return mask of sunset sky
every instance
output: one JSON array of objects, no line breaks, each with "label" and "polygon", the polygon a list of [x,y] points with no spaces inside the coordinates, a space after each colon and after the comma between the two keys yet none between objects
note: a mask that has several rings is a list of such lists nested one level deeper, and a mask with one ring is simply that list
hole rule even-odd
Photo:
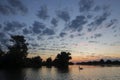
[{"label": "sunset sky", "polygon": [[118,59],[120,60],[120,26],[120,0],[0,0],[0,46],[3,50],[7,50],[5,46],[11,44],[9,43],[10,35],[24,35],[26,39],[29,44],[29,55],[27,56],[33,56],[40,55],[44,60],[48,57],[52,57],[53,58],[59,53],[62,51],[66,51],[71,53],[73,58],[72,61],[76,62],[77,61],[83,61],[94,60],[103,58],[104,59]]}]

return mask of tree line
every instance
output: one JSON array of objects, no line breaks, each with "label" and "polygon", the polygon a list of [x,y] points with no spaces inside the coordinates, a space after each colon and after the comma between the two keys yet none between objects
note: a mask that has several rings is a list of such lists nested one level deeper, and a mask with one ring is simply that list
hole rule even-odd
[{"label": "tree line", "polygon": [[13,35],[15,36],[11,36],[10,42],[12,42],[11,45],[7,46],[8,50],[7,52],[3,51],[0,47],[0,67],[4,68],[17,67],[38,67],[45,66],[49,67],[53,66],[58,67],[64,67],[68,66],[70,58],[71,59],[72,59],[71,54],[72,53],[66,52],[62,52],[58,54],[57,55],[53,61],[51,57],[50,57],[45,60],[47,61],[43,61],[41,57],[39,56],[34,57],[30,58],[27,57],[28,53],[28,44],[25,39],[24,36],[18,35]]},{"label": "tree line", "polygon": [[[38,67],[45,66],[49,67],[54,66],[60,68],[64,68],[69,66],[67,65],[71,65],[75,64],[71,62],[68,62],[72,59],[71,54],[72,53],[66,52],[61,52],[58,54],[57,55],[53,61],[51,57],[50,57],[45,60],[47,61],[43,61],[43,59],[39,56],[37,56],[30,58],[27,57],[28,53],[28,45],[29,45],[26,41],[24,37],[25,36],[19,35],[13,35],[15,36],[11,36],[10,43],[11,41],[11,45],[5,46],[9,49],[8,50],[7,52],[3,51],[0,47],[0,68],[9,68],[14,67],[12,68],[17,67]],[[114,61],[110,60],[106,60],[106,61],[102,59],[98,61],[79,62],[76,63],[78,65],[110,65],[108,64],[112,65],[110,64],[115,65],[120,65],[120,61],[116,60]]]},{"label": "tree line", "polygon": [[78,62],[75,64],[80,65],[120,65],[120,61],[119,60],[115,60],[113,61],[108,59],[108,60],[101,59],[98,61],[94,61],[82,62]]}]

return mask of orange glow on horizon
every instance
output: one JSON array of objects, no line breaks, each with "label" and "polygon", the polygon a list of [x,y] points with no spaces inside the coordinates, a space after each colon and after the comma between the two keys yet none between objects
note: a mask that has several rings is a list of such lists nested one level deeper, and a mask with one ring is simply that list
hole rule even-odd
[{"label": "orange glow on horizon", "polygon": [[[90,56],[85,55],[87,56],[83,55],[85,56],[79,55],[71,55],[72,59],[70,61],[75,63],[78,62],[84,62],[96,60],[105,59],[110,59],[108,58],[112,59],[119,58],[120,60],[120,55],[116,55],[118,56],[114,55],[110,55],[106,56],[100,55],[93,56],[89,55]],[[40,56],[43,60],[44,61],[46,61],[47,58],[51,57],[53,61],[55,59],[56,55],[49,56],[47,55],[33,54],[28,54],[28,56],[26,57],[31,58],[36,56]]]}]

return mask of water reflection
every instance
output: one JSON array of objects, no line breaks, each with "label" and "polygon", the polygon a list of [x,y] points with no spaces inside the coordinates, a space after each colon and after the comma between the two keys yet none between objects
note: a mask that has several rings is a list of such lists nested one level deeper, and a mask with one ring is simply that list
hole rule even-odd
[{"label": "water reflection", "polygon": [[70,70],[68,66],[67,67],[61,68],[56,68],[57,70],[56,69],[57,73],[69,73],[69,69]]},{"label": "water reflection", "polygon": [[120,80],[120,74],[119,70],[120,72],[120,67],[118,66],[107,67],[99,66],[80,66],[84,68],[83,70],[79,71],[79,66],[70,66],[66,68],[56,68],[54,67],[48,68],[44,66],[40,68],[33,68],[17,69],[1,70],[0,71],[0,80]]},{"label": "water reflection", "polygon": [[0,71],[0,80],[25,80],[25,71],[24,73],[22,69],[7,69],[5,70]]}]

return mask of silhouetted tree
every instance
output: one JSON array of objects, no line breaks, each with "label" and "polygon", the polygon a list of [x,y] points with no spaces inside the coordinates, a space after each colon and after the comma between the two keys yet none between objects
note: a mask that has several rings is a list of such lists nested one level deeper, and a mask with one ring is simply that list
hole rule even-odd
[{"label": "silhouetted tree", "polygon": [[107,64],[111,64],[113,62],[111,60],[107,60],[106,63]]},{"label": "silhouetted tree", "polygon": [[102,64],[104,64],[104,60],[102,59],[97,63]]},{"label": "silhouetted tree", "polygon": [[8,54],[14,55],[16,57],[22,58],[22,59],[26,58],[27,54],[28,54],[27,52],[28,48],[27,47],[28,43],[27,45],[25,38],[24,40],[24,36],[21,36],[17,35],[15,36],[11,36],[12,39],[9,41],[11,41],[15,44],[12,46],[8,46],[9,51]]},{"label": "silhouetted tree", "polygon": [[7,53],[5,56],[5,58],[4,63],[10,66],[14,65],[12,66],[18,66],[23,65],[21,64],[25,61],[24,60],[26,57],[28,53],[27,52],[28,48],[27,47],[28,43],[27,45],[25,38],[24,40],[24,36],[16,35],[15,36],[11,36],[11,40],[9,41],[13,42],[13,45],[11,46],[7,46],[9,51]]},{"label": "silhouetted tree", "polygon": [[42,66],[42,58],[39,56],[35,56],[37,57],[33,57],[32,60],[32,66],[34,67],[38,67]]},{"label": "silhouetted tree", "polygon": [[65,52],[61,52],[61,53],[57,55],[54,61],[54,65],[57,66],[63,67],[68,65],[70,59],[72,59],[70,55],[72,54],[68,52],[69,53]]},{"label": "silhouetted tree", "polygon": [[46,62],[46,66],[49,66],[47,67],[52,66],[52,60],[50,56],[49,58],[47,58]]}]

